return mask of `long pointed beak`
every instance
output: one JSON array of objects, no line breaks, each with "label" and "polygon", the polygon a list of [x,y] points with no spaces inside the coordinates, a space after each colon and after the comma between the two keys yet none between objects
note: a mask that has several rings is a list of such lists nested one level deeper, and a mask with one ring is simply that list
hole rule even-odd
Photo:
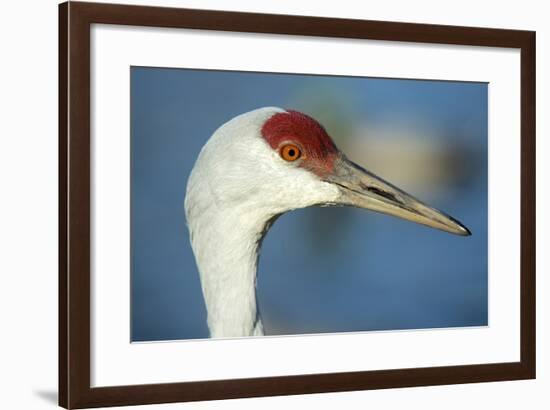
[{"label": "long pointed beak", "polygon": [[338,186],[341,194],[338,204],[367,209],[394,216],[448,232],[468,237],[472,233],[462,223],[440,211],[426,205],[417,199],[342,156],[336,160],[333,173],[324,180]]}]

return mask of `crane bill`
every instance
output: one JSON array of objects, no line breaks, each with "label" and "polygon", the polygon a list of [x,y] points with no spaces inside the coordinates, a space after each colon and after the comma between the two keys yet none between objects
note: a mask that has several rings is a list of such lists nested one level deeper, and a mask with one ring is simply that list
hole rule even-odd
[{"label": "crane bill", "polygon": [[471,232],[463,224],[443,212],[428,206],[412,196],[342,156],[336,162],[334,166],[334,172],[326,177],[325,181],[336,185],[340,188],[341,196],[337,202],[342,205],[358,207],[390,215],[462,236],[470,236]]}]

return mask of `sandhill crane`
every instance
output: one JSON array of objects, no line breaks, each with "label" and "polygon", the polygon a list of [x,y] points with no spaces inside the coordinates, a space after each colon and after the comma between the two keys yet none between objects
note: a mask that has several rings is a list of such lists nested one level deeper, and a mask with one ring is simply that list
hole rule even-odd
[{"label": "sandhill crane", "polygon": [[415,198],[352,162],[338,149],[323,127],[315,120],[300,112],[272,107],[266,107],[239,115],[218,128],[201,150],[188,180],[185,201],[185,210],[192,248],[199,271],[207,312],[207,320],[211,337],[263,336],[264,332],[256,301],[256,281],[257,265],[262,239],[277,217],[291,210],[313,206],[353,206],[392,215],[452,233],[465,236],[470,235],[469,230],[455,219],[422,203]]}]

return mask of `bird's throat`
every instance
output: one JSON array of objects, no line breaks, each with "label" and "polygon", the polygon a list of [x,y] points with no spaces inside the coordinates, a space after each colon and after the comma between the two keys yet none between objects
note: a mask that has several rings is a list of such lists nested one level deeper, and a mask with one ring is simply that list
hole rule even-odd
[{"label": "bird's throat", "polygon": [[263,327],[258,310],[256,297],[257,265],[262,240],[275,218],[264,217],[252,218],[248,214],[246,218],[236,213],[225,213],[220,216],[212,216],[216,219],[200,218],[209,221],[201,226],[190,222],[192,245],[200,274],[202,288],[208,315],[208,325],[211,337],[238,337],[263,335]]}]

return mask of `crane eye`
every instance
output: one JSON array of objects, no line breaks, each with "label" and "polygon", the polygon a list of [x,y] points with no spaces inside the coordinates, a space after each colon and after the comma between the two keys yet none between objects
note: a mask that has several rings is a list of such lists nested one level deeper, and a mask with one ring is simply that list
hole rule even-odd
[{"label": "crane eye", "polygon": [[285,144],[280,150],[280,154],[283,159],[290,162],[294,161],[300,158],[301,156],[301,152],[300,148],[296,145],[292,144]]}]

